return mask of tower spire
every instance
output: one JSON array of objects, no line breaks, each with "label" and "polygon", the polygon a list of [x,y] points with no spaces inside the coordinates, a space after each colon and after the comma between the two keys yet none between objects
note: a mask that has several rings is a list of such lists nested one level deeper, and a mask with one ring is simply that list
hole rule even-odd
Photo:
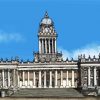
[{"label": "tower spire", "polygon": [[48,13],[46,10],[45,15],[44,17],[46,18],[49,18]]}]

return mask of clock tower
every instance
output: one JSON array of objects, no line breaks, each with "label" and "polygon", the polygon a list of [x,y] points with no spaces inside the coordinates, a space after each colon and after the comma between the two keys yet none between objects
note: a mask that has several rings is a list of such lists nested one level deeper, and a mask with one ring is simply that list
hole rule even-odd
[{"label": "clock tower", "polygon": [[39,48],[39,52],[37,53],[35,53],[35,61],[39,62],[39,61],[43,62],[47,62],[52,61],[61,60],[59,59],[63,56],[61,55],[63,54],[57,53],[57,47],[56,43],[57,39],[57,34],[54,27],[54,24],[51,18],[49,17],[47,12],[46,12],[43,19],[42,19],[40,23],[38,35],[38,39],[39,45],[38,44]]}]

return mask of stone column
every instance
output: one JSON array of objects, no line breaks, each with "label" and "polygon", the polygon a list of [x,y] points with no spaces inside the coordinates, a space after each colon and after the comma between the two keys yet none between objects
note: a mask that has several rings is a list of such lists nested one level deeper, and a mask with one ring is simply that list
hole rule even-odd
[{"label": "stone column", "polygon": [[44,53],[44,46],[43,39],[41,40],[42,42],[42,53]]},{"label": "stone column", "polygon": [[69,85],[68,74],[68,69],[66,72],[66,89]]},{"label": "stone column", "polygon": [[5,81],[4,74],[4,70],[2,70],[2,87],[5,87]]},{"label": "stone column", "polygon": [[25,72],[23,70],[23,84],[21,85],[25,86]]},{"label": "stone column", "polygon": [[94,67],[94,86],[98,85],[97,84],[96,73],[97,75],[96,71],[96,67]]},{"label": "stone column", "polygon": [[33,73],[33,88],[36,88],[36,81],[35,70]]},{"label": "stone column", "polygon": [[8,68],[8,87],[10,87],[10,71],[9,73],[10,70]]},{"label": "stone column", "polygon": [[47,53],[47,40],[45,38],[45,53]]},{"label": "stone column", "polygon": [[39,38],[39,53],[41,53],[41,40]]},{"label": "stone column", "polygon": [[88,69],[88,86],[90,86],[90,66]]},{"label": "stone column", "polygon": [[57,85],[57,69],[55,72],[55,88],[59,87]]},{"label": "stone column", "polygon": [[43,39],[43,53],[45,53],[45,39]]},{"label": "stone column", "polygon": [[50,71],[50,81],[49,88],[52,88],[52,71]]},{"label": "stone column", "polygon": [[74,70],[72,70],[72,87],[74,87]]},{"label": "stone column", "polygon": [[61,69],[61,84],[60,88],[63,88],[63,71]]},{"label": "stone column", "polygon": [[47,39],[47,53],[49,53],[49,39]]},{"label": "stone column", "polygon": [[18,77],[18,87],[20,87],[20,81],[19,72],[17,72],[18,74],[17,73]]},{"label": "stone column", "polygon": [[53,53],[55,53],[55,42],[53,37]]},{"label": "stone column", "polygon": [[41,88],[41,71],[39,71],[39,88]]},{"label": "stone column", "polygon": [[44,71],[44,88],[46,88],[46,71]]},{"label": "stone column", "polygon": [[15,69],[13,71],[13,86],[16,86],[16,80]]},{"label": "stone column", "polygon": [[54,53],[54,49],[53,38],[52,39],[52,53]]},{"label": "stone column", "polygon": [[56,46],[56,38],[55,40],[55,54],[57,49]]},{"label": "stone column", "polygon": [[40,39],[40,44],[41,54],[42,52],[42,39]]},{"label": "stone column", "polygon": [[30,86],[30,82],[29,71],[28,72],[28,88]]},{"label": "stone column", "polygon": [[51,48],[50,43],[50,39],[48,40],[49,48],[49,53],[51,53]]}]

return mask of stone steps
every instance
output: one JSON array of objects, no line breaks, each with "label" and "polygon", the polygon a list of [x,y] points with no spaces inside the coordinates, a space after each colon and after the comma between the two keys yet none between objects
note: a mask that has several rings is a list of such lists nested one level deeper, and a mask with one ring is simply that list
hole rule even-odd
[{"label": "stone steps", "polygon": [[47,88],[43,89],[45,88],[40,88],[34,89],[24,88],[26,89],[21,89],[17,91],[17,92],[10,96],[13,97],[35,97],[33,98],[38,97],[38,98],[41,97],[41,98],[44,97],[42,98],[49,97],[83,97],[83,95],[76,90],[74,89],[69,88],[71,89],[61,88]]}]

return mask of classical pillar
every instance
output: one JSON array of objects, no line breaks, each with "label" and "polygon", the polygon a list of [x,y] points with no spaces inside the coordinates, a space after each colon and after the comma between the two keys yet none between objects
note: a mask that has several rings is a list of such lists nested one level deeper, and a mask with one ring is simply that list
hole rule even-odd
[{"label": "classical pillar", "polygon": [[44,46],[43,39],[41,40],[42,44],[42,53],[44,53]]},{"label": "classical pillar", "polygon": [[46,71],[44,71],[44,88],[46,88]]},{"label": "classical pillar", "polygon": [[57,69],[55,72],[55,88],[59,87],[57,85]]},{"label": "classical pillar", "polygon": [[66,89],[69,85],[68,74],[68,69],[66,72]]},{"label": "classical pillar", "polygon": [[98,85],[97,84],[96,73],[96,67],[94,67],[94,86]]},{"label": "classical pillar", "polygon": [[19,72],[17,72],[18,80],[18,87],[20,87],[20,81]]},{"label": "classical pillar", "polygon": [[53,38],[52,39],[52,53],[54,53],[54,49]]},{"label": "classical pillar", "polygon": [[36,79],[35,70],[33,73],[33,88],[37,87],[36,86]]},{"label": "classical pillar", "polygon": [[50,81],[49,88],[52,88],[52,71],[50,71]]},{"label": "classical pillar", "polygon": [[42,52],[42,39],[40,39],[40,44],[41,54]]},{"label": "classical pillar", "polygon": [[49,48],[49,53],[51,53],[51,48],[50,43],[50,39],[48,40]]},{"label": "classical pillar", "polygon": [[45,39],[43,39],[43,53],[45,53]]},{"label": "classical pillar", "polygon": [[47,53],[49,53],[49,39],[47,39]]},{"label": "classical pillar", "polygon": [[55,53],[55,41],[53,37],[53,53]]},{"label": "classical pillar", "polygon": [[61,69],[61,86],[59,87],[63,88],[63,71]]},{"label": "classical pillar", "polygon": [[28,76],[28,86],[30,86],[30,82],[29,71],[27,72],[28,74],[27,73]]},{"label": "classical pillar", "polygon": [[55,41],[55,54],[56,52],[56,48],[57,50],[56,45],[56,38]]},{"label": "classical pillar", "polygon": [[22,85],[25,86],[25,72],[23,70],[23,81]]},{"label": "classical pillar", "polygon": [[41,71],[39,71],[39,88],[41,88]]},{"label": "classical pillar", "polygon": [[72,87],[74,87],[74,70],[72,70]]},{"label": "classical pillar", "polygon": [[5,81],[4,74],[4,70],[2,70],[2,87],[5,87]]},{"label": "classical pillar", "polygon": [[90,66],[88,69],[88,86],[90,86]]},{"label": "classical pillar", "polygon": [[41,40],[39,38],[39,53],[41,53]]},{"label": "classical pillar", "polygon": [[47,53],[47,39],[45,39],[45,53]]},{"label": "classical pillar", "polygon": [[16,80],[15,69],[13,71],[13,86],[16,86]]},{"label": "classical pillar", "polygon": [[8,87],[10,87],[10,71],[9,73],[10,70],[8,68]]}]

